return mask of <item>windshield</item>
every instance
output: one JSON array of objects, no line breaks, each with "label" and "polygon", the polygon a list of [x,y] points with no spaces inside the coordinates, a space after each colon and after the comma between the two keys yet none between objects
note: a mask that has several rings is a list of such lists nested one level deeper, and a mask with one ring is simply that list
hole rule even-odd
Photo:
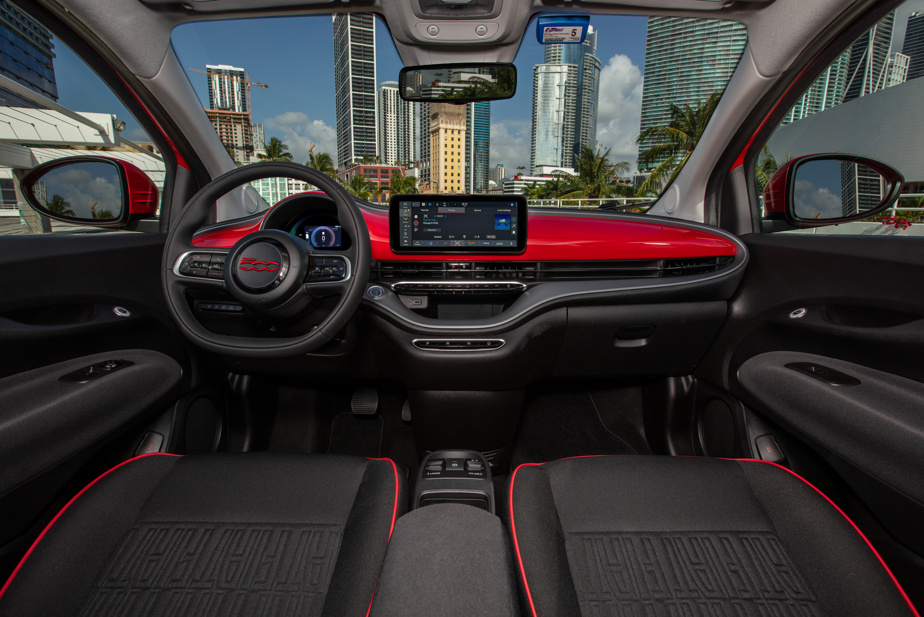
[{"label": "windshield", "polygon": [[[523,194],[534,207],[611,208],[641,211],[672,181],[696,145],[747,43],[744,27],[734,22],[669,17],[591,16],[581,42],[540,44],[531,25],[516,56],[516,95],[509,99],[462,104],[406,101],[399,97],[398,79],[402,64],[385,26],[372,14],[355,13],[347,15],[200,22],[177,27],[172,42],[220,139],[238,166],[266,160],[289,160],[305,164],[339,179],[353,195],[372,202],[386,202],[392,193]],[[253,184],[269,205],[310,186],[295,181],[265,180]]]}]

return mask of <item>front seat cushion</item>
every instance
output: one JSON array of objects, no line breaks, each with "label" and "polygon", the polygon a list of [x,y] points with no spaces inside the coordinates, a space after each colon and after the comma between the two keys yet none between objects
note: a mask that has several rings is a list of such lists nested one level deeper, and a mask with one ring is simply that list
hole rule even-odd
[{"label": "front seat cushion", "polygon": [[879,557],[845,515],[808,483],[787,470],[764,462],[646,456],[568,458],[548,464],[519,466],[510,479],[510,529],[519,564],[521,587],[531,614],[539,616],[731,616],[916,615],[909,601]]},{"label": "front seat cushion", "polygon": [[38,538],[0,593],[0,615],[156,616],[361,615],[367,612],[391,532],[404,500],[402,483],[392,461],[323,455],[221,454],[186,457],[151,455],[135,458],[105,474],[71,501]]}]

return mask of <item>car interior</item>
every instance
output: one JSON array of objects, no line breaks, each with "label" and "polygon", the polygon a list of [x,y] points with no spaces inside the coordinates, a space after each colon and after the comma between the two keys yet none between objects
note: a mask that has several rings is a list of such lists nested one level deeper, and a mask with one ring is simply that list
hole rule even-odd
[{"label": "car interior", "polygon": [[[917,191],[913,172],[863,145],[792,152],[762,188],[756,181],[766,144],[801,96],[844,51],[903,3],[890,0],[4,0],[2,9],[31,17],[92,69],[155,144],[164,170],[159,180],[111,152],[71,150],[67,156],[13,167],[17,192],[48,232],[0,238],[0,615],[545,615],[706,616],[915,615],[924,603],[924,343],[924,253],[920,238],[844,231]],[[435,102],[498,100],[505,70],[520,70],[519,95],[529,97],[533,68],[517,59],[542,17],[675,17],[738,22],[747,40],[695,148],[644,208],[548,209],[522,193],[450,191],[400,194],[372,202],[349,192],[343,181],[291,158],[239,165],[215,131],[187,65],[179,35],[201,25],[316,17],[326,37],[339,16],[372,15],[404,69],[387,78]],[[876,200],[864,213],[819,216],[797,197],[811,169],[840,177],[848,169],[876,178]],[[112,180],[113,201],[63,213],[51,203],[79,173]],[[311,187],[267,204],[252,187],[281,177]],[[439,89],[433,70],[491,74],[468,90]],[[4,108],[0,106],[0,163],[40,143],[3,138]],[[316,89],[332,100],[339,80],[325,63]],[[283,55],[294,73],[322,61]],[[924,152],[924,141],[900,146],[891,140],[881,148]],[[899,134],[921,120],[913,115],[895,122]],[[272,39],[234,41],[234,45],[273,47]]]}]

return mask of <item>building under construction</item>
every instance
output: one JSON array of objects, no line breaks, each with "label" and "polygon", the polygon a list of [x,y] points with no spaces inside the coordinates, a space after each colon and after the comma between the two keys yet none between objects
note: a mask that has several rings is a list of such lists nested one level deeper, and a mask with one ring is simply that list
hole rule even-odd
[{"label": "building under construction", "polygon": [[253,159],[256,149],[261,149],[263,144],[254,142],[254,127],[251,114],[250,86],[268,88],[265,84],[251,82],[247,73],[241,68],[225,65],[206,65],[206,71],[189,68],[190,71],[204,74],[208,77],[209,95],[209,107],[205,111],[219,138],[237,164],[247,164]]}]

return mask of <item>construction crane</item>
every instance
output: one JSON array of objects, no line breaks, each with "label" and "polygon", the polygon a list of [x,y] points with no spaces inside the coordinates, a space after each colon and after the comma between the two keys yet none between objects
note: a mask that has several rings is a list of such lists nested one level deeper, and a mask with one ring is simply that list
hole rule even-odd
[{"label": "construction crane", "polygon": [[[251,98],[251,86],[259,87],[264,89],[268,88],[268,85],[250,81],[249,73],[245,73],[244,79],[236,75],[222,75],[230,79],[241,81],[245,87],[245,93],[248,113],[252,113]],[[189,71],[209,76],[208,71],[192,68],[188,68]]]}]

